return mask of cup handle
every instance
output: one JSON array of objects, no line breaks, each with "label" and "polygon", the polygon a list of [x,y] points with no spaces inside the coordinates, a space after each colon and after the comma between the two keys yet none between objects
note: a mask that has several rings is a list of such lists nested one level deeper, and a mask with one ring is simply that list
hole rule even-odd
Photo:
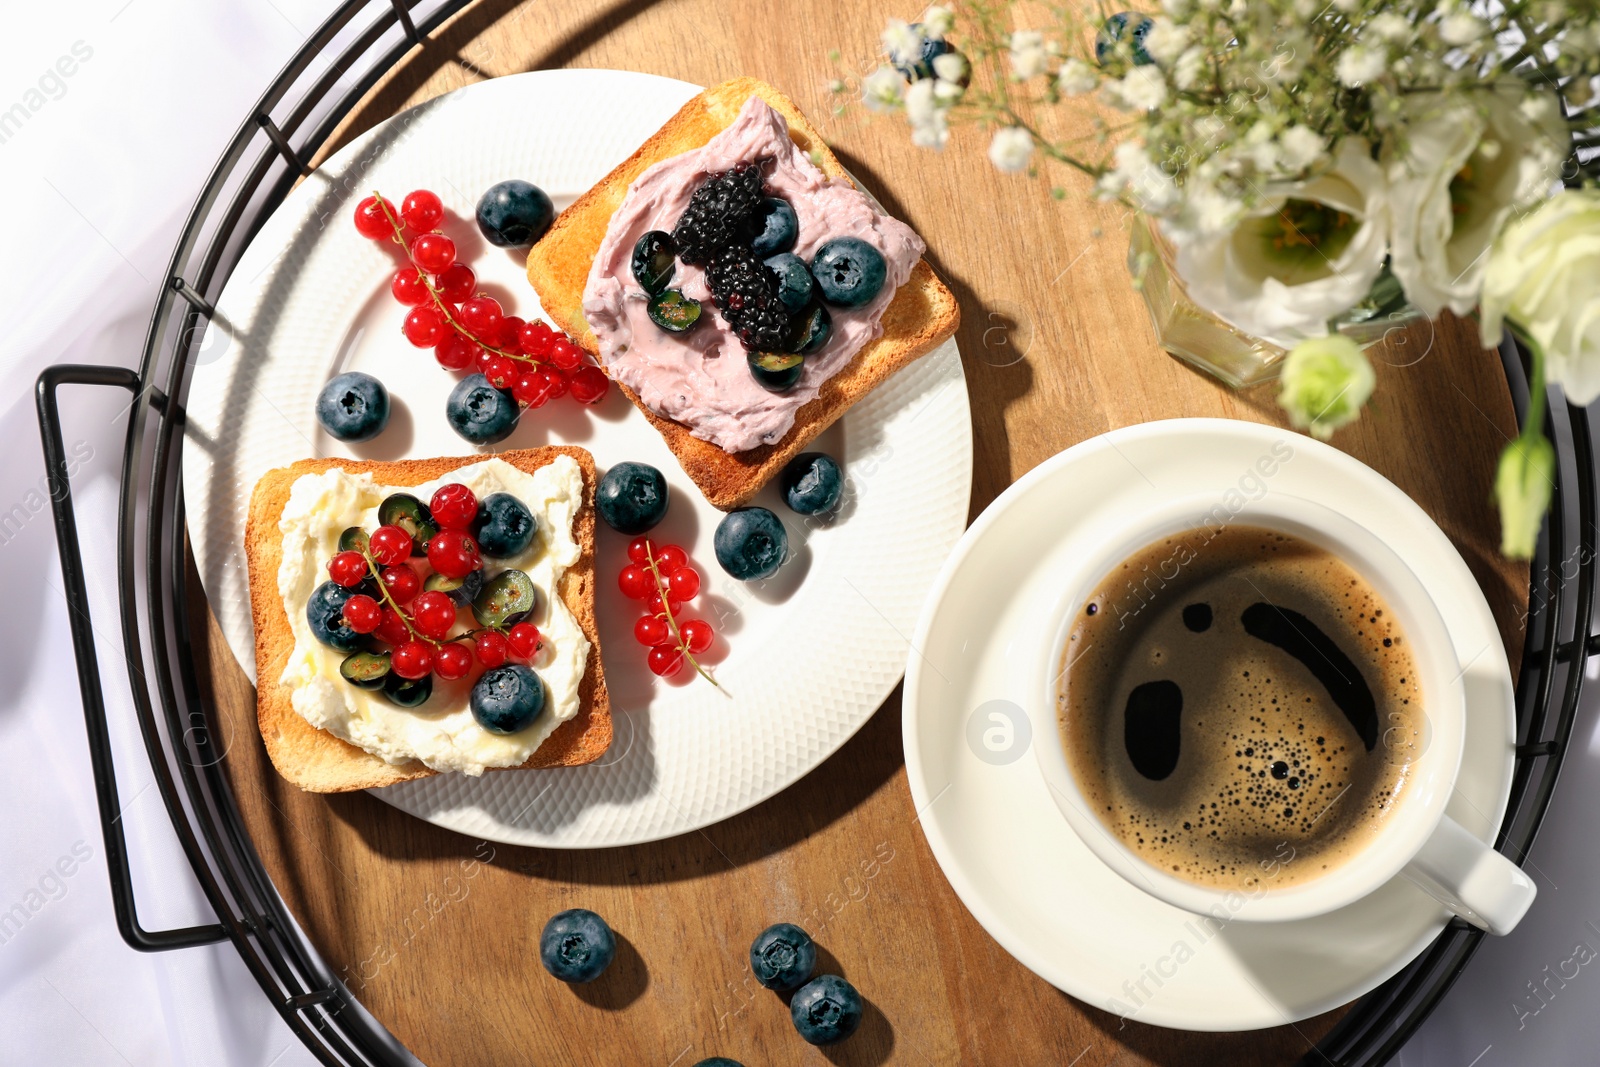
[{"label": "cup handle", "polygon": [[1537,887],[1521,868],[1477,838],[1447,815],[1403,872],[1412,882],[1446,906],[1447,910],[1494,935],[1504,935],[1514,929],[1535,899]]}]

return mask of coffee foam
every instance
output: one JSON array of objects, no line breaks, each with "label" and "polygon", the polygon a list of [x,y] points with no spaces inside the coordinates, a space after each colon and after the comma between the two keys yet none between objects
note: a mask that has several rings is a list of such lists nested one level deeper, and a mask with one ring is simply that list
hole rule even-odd
[{"label": "coffee foam", "polygon": [[[1114,835],[1153,865],[1191,882],[1225,889],[1291,885],[1317,877],[1363,849],[1402,791],[1422,736],[1420,687],[1408,643],[1382,598],[1342,560],[1302,539],[1257,527],[1235,526],[1214,532],[1202,529],[1162,539],[1133,554],[1107,576],[1080,609],[1062,656],[1057,715],[1073,774],[1098,817]],[[1245,632],[1244,612],[1259,603],[1299,613],[1284,633],[1296,640],[1314,625],[1349,659],[1334,669],[1338,653],[1308,655],[1316,672],[1283,648]],[[1129,732],[1130,694],[1145,683],[1175,683],[1181,691],[1175,767],[1157,781],[1141,774],[1130,751],[1140,753],[1146,770],[1170,765],[1161,743],[1173,709],[1156,700],[1144,700]],[[1325,681],[1342,681],[1353,666],[1374,698],[1373,748],[1335,702]],[[1143,692],[1170,696],[1171,689],[1156,684]]]}]

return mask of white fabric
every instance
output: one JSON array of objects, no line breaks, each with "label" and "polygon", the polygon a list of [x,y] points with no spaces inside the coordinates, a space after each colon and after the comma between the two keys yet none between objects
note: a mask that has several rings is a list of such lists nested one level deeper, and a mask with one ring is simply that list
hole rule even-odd
[{"label": "white fabric", "polygon": [[[3,1063],[287,1067],[315,1062],[277,1016],[228,944],[155,955],[128,950],[115,931],[52,529],[45,503],[31,387],[39,370],[53,362],[131,363],[183,215],[228,138],[279,67],[333,6],[333,0],[98,0],[89,3],[12,5],[0,43],[0,115],[21,103],[29,117],[0,130],[0,286],[5,295],[5,342],[0,351],[0,573],[0,741],[6,768],[0,786],[0,1020],[4,1020]],[[1523,926],[1509,938],[1487,941],[1443,1005],[1397,1061],[1406,1067],[1586,1063],[1600,1031],[1600,962],[1575,963],[1579,943],[1600,954],[1600,850],[1593,848],[1591,813],[1600,807],[1600,688],[1594,686],[1581,716],[1554,806],[1530,865],[1541,895]],[[115,619],[114,516],[125,400],[111,391],[78,389],[65,393],[67,446],[80,460],[74,482],[142,920],[151,929],[210,920],[169,826],[131,721]],[[3,918],[20,904],[27,921]]]}]

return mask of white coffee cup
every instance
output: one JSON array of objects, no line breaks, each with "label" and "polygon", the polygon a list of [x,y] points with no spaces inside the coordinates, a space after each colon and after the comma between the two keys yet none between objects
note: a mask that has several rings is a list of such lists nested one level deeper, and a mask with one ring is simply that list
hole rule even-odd
[{"label": "white coffee cup", "polygon": [[[1494,934],[1508,933],[1520,921],[1536,895],[1536,886],[1521,869],[1445,815],[1463,753],[1466,717],[1462,667],[1437,606],[1410,568],[1374,532],[1320,503],[1275,491],[1234,511],[1218,507],[1215,496],[1182,498],[1109,523],[1101,532],[1099,553],[1080,560],[1063,578],[1060,596],[1043,624],[1031,675],[1040,686],[1029,706],[1038,762],[1056,804],[1082,840],[1103,862],[1139,889],[1186,911],[1258,922],[1291,921],[1327,913],[1359,900],[1402,873],[1455,914]],[[1271,872],[1279,858],[1263,857],[1263,877],[1247,890],[1215,888],[1184,880],[1152,864],[1122,842],[1090,807],[1071,770],[1056,712],[1063,651],[1078,614],[1107,574],[1135,552],[1170,535],[1192,530],[1201,539],[1224,524],[1266,527],[1286,533],[1330,551],[1368,581],[1394,613],[1410,644],[1419,677],[1426,736],[1412,756],[1406,784],[1359,851],[1322,875],[1274,887]]]}]

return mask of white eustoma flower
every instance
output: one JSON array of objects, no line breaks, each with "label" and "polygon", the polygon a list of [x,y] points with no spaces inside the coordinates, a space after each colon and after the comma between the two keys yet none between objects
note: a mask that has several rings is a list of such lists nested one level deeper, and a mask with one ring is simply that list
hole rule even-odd
[{"label": "white eustoma flower", "polygon": [[1558,175],[1567,134],[1557,109],[1523,108],[1525,90],[1520,82],[1497,90],[1450,97],[1439,94],[1416,94],[1405,101],[1398,141],[1384,150],[1390,192],[1392,269],[1412,304],[1431,317],[1447,307],[1462,316],[1477,305],[1490,247],[1510,214],[1544,197]]},{"label": "white eustoma flower", "polygon": [[1271,183],[1263,189],[1264,197],[1231,231],[1211,238],[1178,242],[1175,267],[1194,301],[1245,332],[1290,349],[1302,338],[1326,335],[1328,320],[1350,309],[1366,295],[1383,267],[1388,223],[1387,197],[1382,174],[1364,141],[1348,137],[1340,143],[1329,171],[1303,181]]},{"label": "white eustoma flower", "polygon": [[1190,35],[1188,28],[1174,23],[1169,17],[1155,17],[1144,39],[1144,50],[1158,63],[1167,66],[1177,60],[1189,45]]},{"label": "white eustoma flower", "polygon": [[1167,98],[1167,88],[1165,78],[1160,69],[1152,65],[1136,66],[1121,79],[1112,79],[1103,83],[1103,92],[1108,103],[1123,110],[1138,110],[1149,111],[1159,107]]},{"label": "white eustoma flower", "polygon": [[1336,73],[1341,83],[1350,88],[1356,88],[1376,79],[1384,73],[1387,63],[1387,58],[1382,50],[1356,44],[1346,49],[1340,56],[1336,65]]},{"label": "white eustoma flower", "polygon": [[890,19],[881,37],[884,50],[896,66],[910,69],[920,62],[924,37],[919,29],[899,19]]},{"label": "white eustoma flower", "polygon": [[1069,58],[1062,65],[1058,73],[1057,84],[1060,92],[1065,96],[1076,96],[1093,91],[1099,85],[1099,76],[1094,68],[1085,62],[1075,58]]},{"label": "white eustoma flower", "polygon": [[1000,171],[1011,173],[1027,170],[1034,148],[1033,139],[1027,130],[1017,127],[1004,127],[995,132],[988,151],[989,160]]},{"label": "white eustoma flower", "polygon": [[942,149],[948,140],[948,128],[946,108],[941,107],[936,97],[936,79],[928,78],[915,81],[905,93],[905,106],[906,116],[912,127],[912,142],[919,147]]},{"label": "white eustoma flower", "polygon": [[1442,19],[1439,25],[1441,39],[1446,43],[1458,47],[1470,44],[1478,40],[1486,34],[1487,26],[1481,19],[1467,12],[1459,11],[1447,15]]},{"label": "white eustoma flower", "polygon": [[1279,133],[1280,158],[1285,169],[1292,172],[1301,172],[1321,158],[1326,150],[1326,140],[1309,127],[1294,125]]},{"label": "white eustoma flower", "polygon": [[1012,33],[1009,39],[1009,59],[1013,78],[1020,81],[1035,77],[1045,71],[1049,56],[1041,31],[1020,30]]},{"label": "white eustoma flower", "polygon": [[933,40],[942,40],[954,26],[954,15],[950,8],[939,5],[932,5],[926,9],[920,21],[923,34],[926,39]]},{"label": "white eustoma flower", "polygon": [[1412,24],[1402,16],[1391,12],[1383,12],[1373,17],[1360,32],[1363,38],[1370,34],[1374,38],[1387,44],[1401,44],[1409,42],[1415,33]]},{"label": "white eustoma flower", "polygon": [[889,111],[899,107],[904,103],[905,82],[901,75],[891,66],[880,66],[864,78],[861,85],[863,102],[869,109],[877,111]]}]

